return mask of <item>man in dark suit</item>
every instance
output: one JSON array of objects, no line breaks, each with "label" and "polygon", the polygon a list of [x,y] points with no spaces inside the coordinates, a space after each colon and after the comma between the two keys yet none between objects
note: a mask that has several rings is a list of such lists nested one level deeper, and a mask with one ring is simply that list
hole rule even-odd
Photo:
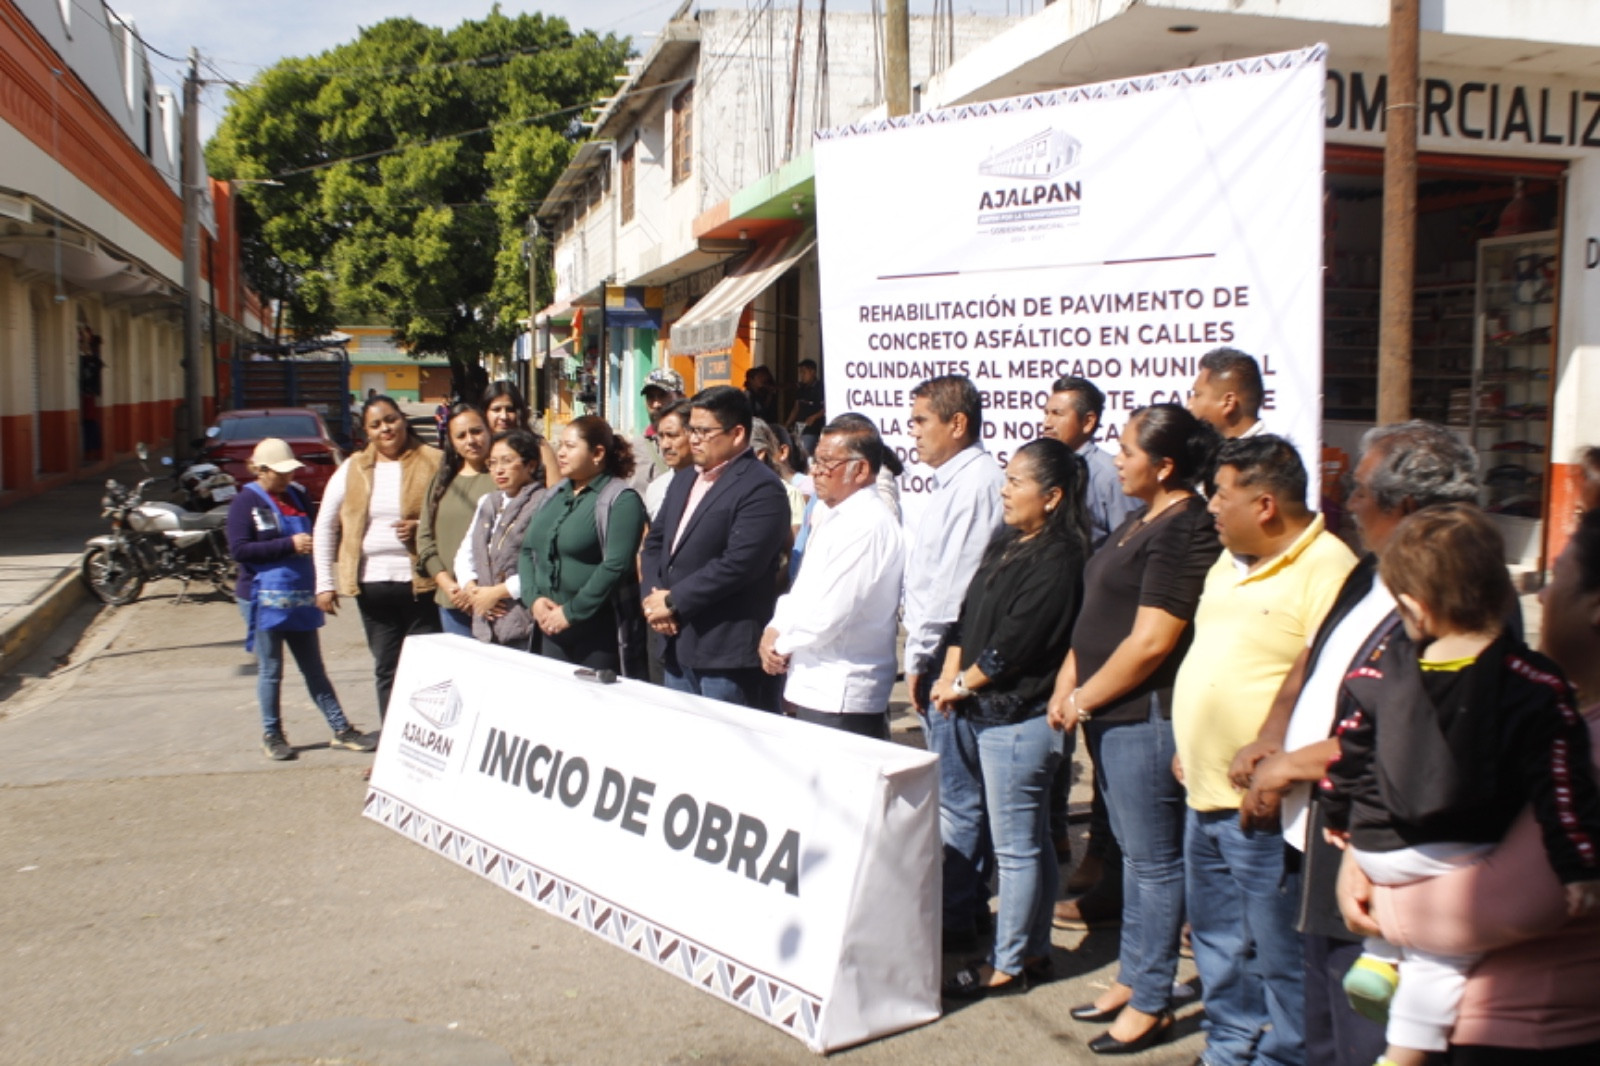
[{"label": "man in dark suit", "polygon": [[747,395],[731,386],[712,386],[691,399],[687,433],[695,467],[677,472],[644,543],[642,565],[645,618],[655,631],[668,637],[664,658],[666,687],[768,711],[770,686],[760,666],[759,641],[776,602],[778,566],[785,555],[790,529],[789,504],[781,481],[749,448],[753,413]]}]

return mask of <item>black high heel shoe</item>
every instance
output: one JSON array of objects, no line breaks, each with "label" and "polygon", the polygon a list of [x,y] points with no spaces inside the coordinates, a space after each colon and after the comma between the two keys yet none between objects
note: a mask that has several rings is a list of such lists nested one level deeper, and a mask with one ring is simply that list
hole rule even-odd
[{"label": "black high heel shoe", "polygon": [[1114,1021],[1126,1004],[1103,1010],[1099,1009],[1093,1001],[1073,1008],[1069,1012],[1069,1016],[1076,1021],[1091,1023],[1104,1023]]},{"label": "black high heel shoe", "polygon": [[942,995],[945,999],[955,1001],[975,1001],[981,999],[1021,994],[1029,989],[1029,981],[1026,972],[1012,977],[1008,980],[999,984],[991,984],[986,981],[980,967],[984,964],[974,964],[964,967],[942,985]]},{"label": "black high heel shoe", "polygon": [[1093,1053],[1101,1055],[1123,1055],[1132,1054],[1145,1050],[1170,1038],[1174,1028],[1173,1014],[1170,1009],[1159,1012],[1150,1028],[1144,1033],[1129,1041],[1121,1041],[1111,1036],[1108,1031],[1088,1042],[1087,1046]]}]

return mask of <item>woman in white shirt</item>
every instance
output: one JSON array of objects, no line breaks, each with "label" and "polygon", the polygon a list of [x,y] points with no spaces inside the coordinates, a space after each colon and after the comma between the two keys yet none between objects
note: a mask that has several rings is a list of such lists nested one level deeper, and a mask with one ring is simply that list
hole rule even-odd
[{"label": "woman in white shirt", "polygon": [[413,633],[434,633],[440,630],[439,614],[433,600],[434,581],[417,573],[417,531],[429,488],[442,460],[440,450],[421,441],[392,397],[377,395],[369,398],[361,411],[367,446],[346,460],[327,483],[313,535],[317,603],[327,614],[337,613],[340,596],[355,596],[374,663],[380,720],[386,715],[403,639]]}]

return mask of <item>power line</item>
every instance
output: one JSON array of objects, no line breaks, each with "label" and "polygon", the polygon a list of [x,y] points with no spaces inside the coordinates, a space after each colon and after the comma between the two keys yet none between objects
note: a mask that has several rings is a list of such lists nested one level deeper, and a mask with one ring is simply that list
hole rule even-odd
[{"label": "power line", "polygon": [[438,136],[425,140],[321,162],[272,174],[271,178],[278,179],[316,172],[344,163],[360,162],[396,154],[416,148],[425,147],[495,130],[523,126],[567,114],[584,111],[594,107],[607,107],[628,96],[653,94],[676,85],[694,81],[692,76],[653,85],[647,88],[616,95],[605,100],[587,102],[551,111]]}]

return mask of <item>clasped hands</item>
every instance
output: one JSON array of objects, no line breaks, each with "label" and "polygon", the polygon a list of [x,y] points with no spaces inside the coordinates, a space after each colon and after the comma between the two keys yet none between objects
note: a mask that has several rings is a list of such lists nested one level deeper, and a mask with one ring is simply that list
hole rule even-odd
[{"label": "clasped hands", "polygon": [[670,590],[656,589],[645,598],[642,604],[644,616],[651,629],[666,636],[676,636],[679,628],[676,613],[665,603]]}]

